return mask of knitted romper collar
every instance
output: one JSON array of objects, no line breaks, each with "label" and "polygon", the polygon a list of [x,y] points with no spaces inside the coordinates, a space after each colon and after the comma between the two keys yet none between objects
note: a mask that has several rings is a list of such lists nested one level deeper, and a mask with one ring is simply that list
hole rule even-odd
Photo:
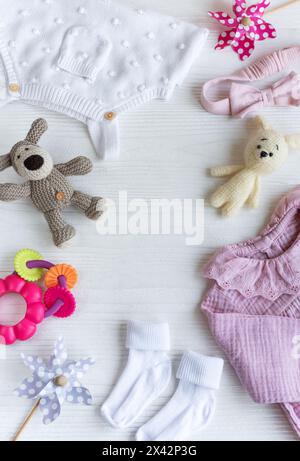
[{"label": "knitted romper collar", "polygon": [[116,159],[119,154],[119,125],[118,116],[123,112],[154,99],[168,100],[176,87],[182,83],[206,40],[208,31],[170,17],[146,10],[123,7],[108,0],[81,0],[77,2],[57,0],[15,0],[8,5],[4,1],[0,3],[0,66],[4,69],[0,75],[0,106],[16,100],[58,111],[86,123],[98,155],[107,159]]},{"label": "knitted romper collar", "polygon": [[[202,90],[201,101],[203,107],[209,112],[219,115],[230,115],[242,118],[252,112],[257,112],[267,106],[300,106],[300,76],[293,72],[278,81],[267,89],[261,90],[246,84],[248,82],[252,82],[265,79],[289,68],[299,62],[300,56],[300,46],[296,46],[276,51],[260,59],[252,65],[234,73],[233,75],[216,78],[205,83]],[[231,83],[228,97],[216,101],[212,100],[209,94],[210,90],[216,90],[227,82]]]},{"label": "knitted romper collar", "polygon": [[241,382],[255,401],[264,404],[280,404],[298,435],[300,436],[300,219],[300,187],[298,187],[280,201],[268,225],[258,237],[239,244],[229,245],[220,250],[204,268],[204,277],[214,280],[202,303],[202,308],[207,316],[210,327],[218,343],[227,355]]}]

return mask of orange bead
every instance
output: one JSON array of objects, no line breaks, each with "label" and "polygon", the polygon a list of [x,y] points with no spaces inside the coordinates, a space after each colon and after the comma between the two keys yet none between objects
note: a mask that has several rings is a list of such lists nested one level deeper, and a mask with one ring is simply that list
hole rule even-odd
[{"label": "orange bead", "polygon": [[78,279],[78,274],[75,268],[70,265],[66,264],[60,264],[54,266],[46,273],[45,278],[45,284],[47,288],[51,288],[59,285],[59,277],[64,276],[66,280],[66,285],[68,289],[72,289],[77,283]]}]

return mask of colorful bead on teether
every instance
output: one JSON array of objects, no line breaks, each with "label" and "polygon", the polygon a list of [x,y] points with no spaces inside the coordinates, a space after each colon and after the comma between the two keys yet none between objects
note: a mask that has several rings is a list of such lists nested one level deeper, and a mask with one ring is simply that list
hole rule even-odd
[{"label": "colorful bead on teether", "polygon": [[49,288],[59,285],[59,281],[63,276],[65,279],[65,285],[68,289],[72,289],[77,283],[78,279],[78,275],[76,269],[70,265],[66,264],[61,264],[53,266],[46,274],[45,277],[45,285]]},{"label": "colorful bead on teether", "polygon": [[53,314],[56,317],[65,318],[71,316],[74,312],[76,308],[76,302],[74,297],[70,291],[65,288],[58,286],[47,289],[44,296],[44,301],[47,309],[51,309],[51,308],[57,300],[62,300],[63,304],[58,310],[58,311]]},{"label": "colorful bead on teether", "polygon": [[33,260],[42,260],[43,258],[41,254],[33,250],[28,249],[24,249],[19,251],[16,255],[14,259],[14,267],[19,276],[28,281],[32,281],[33,282],[38,280],[42,278],[43,274],[43,268],[28,268],[27,263]]}]

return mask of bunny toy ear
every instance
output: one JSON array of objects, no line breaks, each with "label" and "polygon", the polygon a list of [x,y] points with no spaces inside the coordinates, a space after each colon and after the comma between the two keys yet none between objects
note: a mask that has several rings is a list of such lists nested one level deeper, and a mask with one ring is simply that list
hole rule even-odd
[{"label": "bunny toy ear", "polygon": [[295,134],[293,135],[289,135],[285,136],[286,141],[291,148],[294,149],[300,149],[300,134]]},{"label": "bunny toy ear", "polygon": [[48,125],[45,119],[40,118],[40,119],[35,120],[32,125],[31,128],[26,137],[26,141],[27,141],[33,144],[37,144],[42,135],[47,131],[48,127]]},{"label": "bunny toy ear", "polygon": [[258,117],[255,117],[255,120],[257,127],[262,128],[265,130],[271,130],[272,128],[272,127],[266,119],[260,116],[256,116]]},{"label": "bunny toy ear", "polygon": [[6,154],[1,156],[0,157],[0,171],[2,171],[12,166],[11,158],[10,154]]}]

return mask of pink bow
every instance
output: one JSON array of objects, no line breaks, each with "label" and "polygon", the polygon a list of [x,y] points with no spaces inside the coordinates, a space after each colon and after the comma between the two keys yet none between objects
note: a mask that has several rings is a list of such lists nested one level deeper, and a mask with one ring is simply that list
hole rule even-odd
[{"label": "pink bow", "polygon": [[300,76],[293,72],[292,71],[289,75],[283,78],[267,89],[261,90],[251,86],[238,83],[232,83],[230,93],[230,103],[232,115],[241,118],[245,117],[248,113],[261,110],[263,107],[272,106],[300,106]]}]

